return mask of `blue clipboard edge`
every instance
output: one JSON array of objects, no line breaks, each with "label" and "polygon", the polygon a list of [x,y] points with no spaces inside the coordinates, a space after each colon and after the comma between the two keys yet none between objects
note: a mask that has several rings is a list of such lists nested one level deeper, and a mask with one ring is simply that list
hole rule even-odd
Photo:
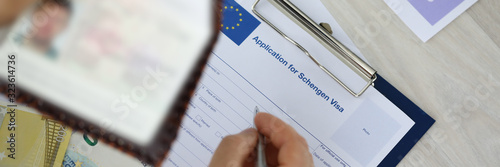
[{"label": "blue clipboard edge", "polygon": [[374,87],[388,99],[399,108],[416,123],[408,132],[396,145],[382,161],[378,166],[396,166],[403,158],[423,136],[430,128],[436,121],[415,104],[389,83],[383,78],[377,74],[377,79],[374,83]]}]

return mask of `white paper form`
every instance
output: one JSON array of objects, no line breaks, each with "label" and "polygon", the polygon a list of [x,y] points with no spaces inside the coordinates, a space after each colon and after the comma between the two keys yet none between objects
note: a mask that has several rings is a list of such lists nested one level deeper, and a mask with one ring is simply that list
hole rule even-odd
[{"label": "white paper form", "polygon": [[[258,106],[260,110],[271,113],[293,126],[307,141],[316,166],[376,166],[408,131],[414,125],[413,121],[375,89],[371,86],[360,98],[355,98],[314,64],[305,54],[283,38],[263,22],[239,45],[229,35],[221,34],[217,45],[206,67],[202,78],[196,90],[180,129],[178,138],[163,165],[168,166],[207,166],[215,150],[224,136],[237,133],[253,125],[254,107]],[[356,80],[357,75],[333,56],[326,49],[270,4],[262,3],[259,9],[264,16],[271,16],[286,28],[285,32],[294,32],[291,36],[301,43],[315,55],[325,55],[324,59],[330,59],[332,71],[348,79]],[[314,19],[318,17],[308,11],[316,11],[320,13],[328,13],[319,0],[303,2],[295,0],[293,2]],[[239,2],[247,11],[251,11],[252,0]],[[343,42],[350,42],[345,39],[338,38]],[[349,72],[356,77],[348,77]],[[328,14],[320,17],[332,17]],[[332,26],[339,25],[329,22]],[[337,33],[346,35],[342,31]],[[228,30],[233,28],[228,26]]]}]

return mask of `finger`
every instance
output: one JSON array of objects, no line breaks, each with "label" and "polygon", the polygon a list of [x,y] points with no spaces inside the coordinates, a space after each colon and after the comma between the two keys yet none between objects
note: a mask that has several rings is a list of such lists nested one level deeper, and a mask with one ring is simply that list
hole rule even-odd
[{"label": "finger", "polygon": [[256,146],[258,133],[257,133],[256,129],[251,128],[244,131],[238,134],[224,137],[214,154],[210,163],[209,167],[218,167],[223,166],[221,167],[232,166],[242,166],[246,163],[247,159]]},{"label": "finger", "polygon": [[288,140],[300,140],[302,145],[306,145],[307,147],[307,144],[300,135],[298,135],[296,131],[289,125],[284,122],[278,118],[267,113],[258,113],[255,117],[255,124],[260,133],[269,138],[271,143],[277,148],[280,149],[284,143],[285,144]]},{"label": "finger", "polygon": [[297,140],[292,140],[290,141],[285,143],[280,149],[278,155],[278,162],[280,166],[289,166],[306,167],[313,166],[312,155],[310,154],[307,146],[303,145],[301,141]]},{"label": "finger", "polygon": [[[278,156],[279,150],[271,143],[267,143],[265,147],[266,153],[266,159],[268,166],[279,166],[278,160]],[[268,141],[270,140],[268,139],[267,139]]]},{"label": "finger", "polygon": [[[281,165],[304,166],[313,166],[312,156],[309,152],[306,140],[301,136],[289,125],[277,118],[269,114],[265,113],[260,113],[256,115],[255,120],[256,127],[258,128],[259,132],[268,137],[270,143],[267,147],[266,150],[269,155],[266,155],[269,159],[267,160],[270,165]],[[274,147],[269,147],[271,145]]]}]

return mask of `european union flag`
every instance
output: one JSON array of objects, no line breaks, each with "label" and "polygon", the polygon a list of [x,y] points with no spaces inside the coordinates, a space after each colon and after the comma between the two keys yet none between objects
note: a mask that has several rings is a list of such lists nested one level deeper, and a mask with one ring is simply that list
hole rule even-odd
[{"label": "european union flag", "polygon": [[224,5],[221,10],[223,19],[222,17],[221,31],[229,38],[239,46],[260,24],[260,21],[258,20],[236,2],[233,0],[224,0]]}]

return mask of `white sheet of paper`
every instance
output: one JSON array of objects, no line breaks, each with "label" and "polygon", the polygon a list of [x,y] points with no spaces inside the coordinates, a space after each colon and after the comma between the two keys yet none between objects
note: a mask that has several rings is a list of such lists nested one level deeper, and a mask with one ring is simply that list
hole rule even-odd
[{"label": "white sheet of paper", "polygon": [[[278,34],[267,23],[262,22],[239,46],[226,35],[221,33],[219,39],[189,106],[177,139],[162,166],[207,166],[221,139],[225,136],[236,133],[253,126],[254,107],[258,106],[260,110],[271,113],[293,126],[307,141],[316,166],[377,166],[414,124],[412,120],[374,88],[370,87],[360,98],[355,98],[320,69],[301,51]],[[330,60],[329,67],[338,74],[343,74],[344,79],[357,80],[357,75],[344,65],[303,30],[270,4],[264,1],[257,7],[262,14],[279,25],[295,39],[311,51],[313,55],[324,55],[322,60]],[[335,36],[360,55],[358,51],[319,0],[311,0],[307,1],[293,0],[293,2],[314,19],[321,18],[331,24],[335,31]],[[239,4],[251,12],[252,0],[240,0]],[[277,52],[282,56],[277,58],[270,53]],[[290,69],[291,65],[299,72],[294,73]],[[262,46],[264,42],[268,47]]]},{"label": "white sheet of paper", "polygon": [[385,2],[401,19],[423,42],[427,42],[430,39],[475,3],[478,1],[476,0],[384,0]]}]

